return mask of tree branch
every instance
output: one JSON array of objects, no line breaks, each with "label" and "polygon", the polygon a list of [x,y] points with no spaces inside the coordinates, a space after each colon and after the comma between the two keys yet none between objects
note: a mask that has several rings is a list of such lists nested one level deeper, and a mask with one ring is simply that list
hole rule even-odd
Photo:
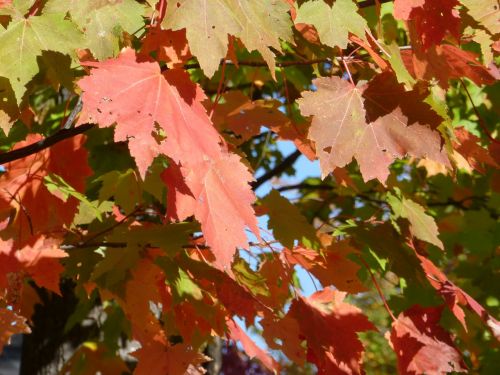
[{"label": "tree branch", "polygon": [[390,2],[394,1],[392,0],[366,0],[364,1],[358,2],[357,5],[360,8],[364,8],[376,5],[378,1],[379,4]]},{"label": "tree branch", "polygon": [[263,184],[272,178],[278,176],[295,163],[295,162],[301,155],[301,153],[298,149],[284,159],[281,163],[277,165],[271,170],[267,172],[251,184],[253,190],[255,190]]},{"label": "tree branch", "polygon": [[87,131],[95,126],[94,124],[87,123],[80,126],[72,128],[66,129],[63,128],[54,134],[37,142],[24,147],[0,154],[0,164],[4,164],[16,160],[21,159],[30,155],[34,154],[51,146],[66,139],[70,138],[83,133]]}]

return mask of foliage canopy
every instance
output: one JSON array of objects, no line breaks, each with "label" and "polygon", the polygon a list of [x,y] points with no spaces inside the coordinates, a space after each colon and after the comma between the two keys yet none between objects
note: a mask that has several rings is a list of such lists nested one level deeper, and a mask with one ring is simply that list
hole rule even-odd
[{"label": "foliage canopy", "polygon": [[[70,336],[76,327],[92,326],[79,332],[71,358],[59,366],[63,373],[197,374],[222,368],[223,373],[358,374],[364,373],[439,374],[453,372],[498,373],[499,306],[498,269],[500,178],[498,55],[500,48],[500,12],[497,0],[396,0],[392,1],[316,0],[1,0],[0,5],[0,203],[0,351],[15,333],[37,332],[41,311],[55,299],[75,298],[75,308],[63,317],[63,334]],[[209,357],[219,339],[227,340],[222,362]]]}]

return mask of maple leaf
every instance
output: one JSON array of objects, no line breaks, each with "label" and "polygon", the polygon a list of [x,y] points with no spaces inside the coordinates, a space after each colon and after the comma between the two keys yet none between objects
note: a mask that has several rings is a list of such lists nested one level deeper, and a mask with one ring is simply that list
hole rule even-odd
[{"label": "maple leaf", "polygon": [[73,373],[77,371],[81,371],[88,374],[96,373],[111,374],[120,374],[127,373],[128,369],[124,361],[119,357],[114,356],[112,352],[102,344],[89,341],[87,341],[81,345],[66,363],[61,370],[62,373]]},{"label": "maple leaf", "polygon": [[[78,81],[83,90],[83,114],[79,122],[95,121],[101,126],[110,126],[116,123],[115,141],[128,140],[130,152],[135,157],[140,174],[144,177],[149,166],[157,155],[166,154],[182,166],[181,172],[195,202],[191,201],[189,195],[183,187],[174,187],[171,182],[182,181],[167,179],[171,191],[183,189],[185,197],[182,202],[189,205],[180,213],[168,215],[184,218],[193,214],[201,224],[207,242],[216,256],[216,262],[221,268],[229,265],[237,247],[249,247],[244,227],[249,226],[254,233],[259,233],[252,207],[255,197],[248,183],[253,178],[236,155],[232,155],[222,150],[219,144],[220,137],[212,125],[201,102],[204,98],[202,91],[182,72],[174,70],[162,74],[157,63],[138,62],[134,51],[126,48],[118,58],[88,65],[96,67],[89,76]],[[166,140],[159,142],[154,135],[157,123],[166,133]]]},{"label": "maple leaf", "polygon": [[438,237],[439,232],[436,224],[434,218],[426,214],[424,207],[413,201],[407,198],[401,196],[399,197],[388,193],[387,200],[394,213],[396,218],[402,217],[407,219],[410,223],[410,230],[413,236],[417,237],[419,239],[430,243],[443,250],[444,248],[442,241]]},{"label": "maple leaf", "polygon": [[[135,158],[140,174],[144,177],[149,166],[157,155],[165,154],[183,166],[181,172],[195,201],[177,217],[186,217],[193,214],[201,224],[206,240],[216,256],[217,264],[222,267],[229,266],[237,246],[248,247],[245,231],[245,225],[258,235],[258,229],[251,205],[255,199],[248,183],[253,178],[237,156],[229,154],[221,149],[219,142],[220,137],[212,125],[201,102],[204,98],[203,92],[183,73],[177,70],[172,70],[162,74],[158,64],[150,62],[138,62],[134,51],[126,48],[118,58],[96,63],[92,62],[86,64],[95,67],[90,75],[79,81],[79,85],[85,91],[82,95],[83,107],[80,122],[95,121],[101,126],[110,126],[116,123],[115,141],[128,140],[130,152]],[[167,138],[160,142],[156,125],[165,131]],[[239,181],[230,185],[226,181]],[[177,189],[170,184],[170,191]]]},{"label": "maple leaf", "polygon": [[[86,138],[80,135],[60,142],[50,148],[24,158],[9,163],[5,166],[6,172],[0,175],[0,200],[7,202],[10,207],[16,210],[17,214],[9,223],[15,234],[13,235],[21,246],[32,236],[40,233],[61,231],[63,225],[70,224],[77,211],[78,202],[74,197],[70,197],[66,202],[52,194],[44,184],[44,178],[50,174],[58,175],[74,189],[82,194],[85,190],[85,179],[92,173],[87,163],[87,152],[82,146]],[[25,141],[16,144],[15,149],[40,141],[41,136],[32,134],[27,137]],[[66,163],[69,157],[73,162],[71,166]]]},{"label": "maple leaf", "polygon": [[[117,58],[99,62],[87,62],[86,65],[95,67],[89,76],[85,77],[78,82],[83,91],[82,97],[83,107],[80,123],[96,121],[101,127],[107,127],[116,123],[115,141],[128,141],[131,154],[135,159],[142,178],[143,177],[154,158],[167,149],[168,155],[177,162],[194,164],[208,158],[217,157],[220,153],[219,136],[211,124],[201,103],[204,97],[202,91],[179,71],[170,71],[163,75],[158,64],[149,61],[139,62],[133,49],[125,49]],[[161,143],[155,136],[157,123],[167,133],[167,139]]]},{"label": "maple leaf", "polygon": [[316,251],[299,247],[292,249],[294,250],[286,249],[283,255],[289,264],[296,264],[300,265],[310,272],[320,281],[323,286],[335,286],[338,290],[353,293],[358,293],[367,290],[357,276],[360,266],[356,263],[347,257],[351,254],[356,254],[358,251],[345,241],[330,241],[321,252]]},{"label": "maple leaf", "polygon": [[322,43],[332,47],[339,47],[342,49],[346,49],[349,39],[349,33],[354,34],[363,39],[365,35],[365,31],[368,27],[365,19],[357,13],[358,7],[352,0],[337,0],[331,8],[324,0],[315,0],[304,3],[300,6],[297,12],[297,17],[294,22],[297,24],[303,23],[313,25],[318,33]]},{"label": "maple leaf", "polygon": [[500,33],[500,25],[499,20],[500,12],[500,8],[498,5],[498,0],[459,0],[467,9],[472,18],[487,29],[491,35],[496,35]]},{"label": "maple leaf", "polygon": [[226,154],[216,159],[207,161],[194,166],[184,173],[186,184],[190,189],[196,201],[196,206],[194,212],[195,217],[200,223],[207,243],[212,249],[216,257],[216,264],[221,267],[227,267],[232,261],[236,247],[248,248],[248,240],[244,228],[248,227],[259,237],[259,231],[252,204],[256,200],[249,184],[253,177],[242,163],[237,155]]},{"label": "maple leaf", "polygon": [[125,291],[123,300],[118,296],[113,296],[123,309],[127,317],[130,321],[133,337],[146,346],[154,340],[156,345],[157,338],[162,338],[165,334],[161,325],[150,309],[150,303],[158,303],[161,299],[160,294],[161,286],[165,287],[164,280],[164,275],[161,269],[148,258],[144,258],[139,260],[131,272],[131,277],[125,284]]},{"label": "maple leaf", "polygon": [[448,31],[456,40],[459,40],[460,34],[460,18],[457,11],[454,8],[459,4],[457,0],[443,0],[439,1],[427,0],[396,0],[394,6],[394,14],[396,18],[414,21],[417,33],[421,39],[424,47],[426,48],[434,44],[439,44]]},{"label": "maple leaf", "polygon": [[259,134],[262,126],[270,128],[277,128],[284,125],[290,121],[284,113],[277,109],[283,104],[278,101],[252,101],[242,91],[229,91],[222,96],[223,102],[216,106],[212,117],[214,124],[220,129],[229,129],[241,137],[241,141],[247,141],[252,137]]},{"label": "maple leaf", "polygon": [[50,238],[46,238],[40,237],[33,245],[25,247],[15,252],[15,256],[22,265],[25,271],[31,276],[38,286],[46,288],[60,295],[59,284],[60,276],[64,269],[58,260],[69,256],[66,252],[59,248],[59,243]]},{"label": "maple leaf", "polygon": [[165,18],[162,24],[167,29],[177,30],[185,28],[191,51],[198,58],[201,67],[207,76],[211,78],[219,66],[220,60],[225,57],[228,51],[228,35],[240,38],[249,51],[258,50],[268,65],[273,75],[275,68],[274,54],[270,51],[270,47],[280,51],[280,40],[292,41],[292,25],[288,12],[288,5],[281,1],[267,0],[218,0],[214,1],[198,0],[179,0],[167,3],[167,10]]},{"label": "maple leaf", "polygon": [[427,277],[430,283],[439,293],[443,297],[451,311],[460,322],[467,332],[467,326],[465,320],[465,314],[461,306],[466,306],[487,324],[492,330],[497,339],[500,340],[500,335],[497,333],[500,326],[500,322],[493,317],[486,311],[484,307],[468,294],[449,280],[445,274],[440,270],[436,266],[432,261],[416,253],[416,254]]},{"label": "maple leaf", "polygon": [[[101,126],[110,126],[116,123],[115,141],[128,141],[130,152],[135,159],[140,173],[143,178],[156,155],[165,154],[182,166],[182,174],[196,204],[189,203],[197,220],[202,224],[202,230],[217,259],[217,264],[223,267],[229,265],[237,246],[247,247],[245,224],[258,234],[257,224],[251,205],[255,199],[248,183],[253,178],[244,165],[240,163],[239,158],[222,150],[219,141],[220,137],[210,121],[201,102],[204,98],[203,92],[180,70],[172,70],[162,74],[157,63],[139,62],[133,49],[126,49],[115,59],[86,64],[95,67],[90,75],[79,81],[79,85],[85,91],[82,95],[83,107],[80,122],[95,121]],[[158,141],[159,133],[156,124],[166,133],[166,140]],[[179,216],[189,216],[191,212],[187,210]],[[142,96],[141,102],[135,99]]]},{"label": "maple leaf", "polygon": [[464,127],[454,128],[454,133],[457,141],[453,143],[453,148],[466,159],[470,166],[479,172],[485,173],[485,170],[482,164],[488,165],[492,167],[499,168],[498,165],[489,153],[488,150],[479,145],[478,143],[480,139],[467,131]]},{"label": "maple leaf", "polygon": [[122,0],[118,1],[110,0],[82,0],[78,1],[72,0],[62,2],[57,0],[50,0],[44,8],[44,14],[59,13],[69,13],[73,22],[77,25],[84,35],[84,40],[79,47],[85,46],[89,48],[95,58],[102,60],[115,55],[119,52],[123,32],[130,34],[134,33],[144,25],[143,15],[145,10],[144,6],[133,0]]},{"label": "maple leaf", "polygon": [[439,326],[439,321],[441,316],[442,308],[434,307],[424,308],[416,305],[399,315],[397,320],[392,325],[392,331],[387,336],[391,343],[398,359],[398,370],[400,374],[441,374],[451,372],[465,372],[466,368],[459,352],[454,345],[449,333]]},{"label": "maple leaf", "polygon": [[316,232],[313,226],[307,222],[306,218],[302,215],[296,206],[291,203],[285,198],[280,195],[278,191],[272,190],[270,194],[265,197],[262,202],[266,209],[269,216],[269,226],[273,231],[274,236],[287,248],[293,248],[295,239],[309,248],[317,248],[319,244],[317,239]]},{"label": "maple leaf", "polygon": [[288,314],[280,319],[273,318],[272,316],[265,316],[260,322],[264,330],[262,334],[267,344],[271,349],[280,350],[292,361],[299,365],[303,365],[306,360],[306,350],[302,345],[303,337],[300,331],[299,325],[297,320]]},{"label": "maple leaf", "polygon": [[266,306],[283,306],[287,302],[290,295],[290,291],[289,286],[293,278],[293,270],[278,257],[274,257],[271,259],[266,259],[261,265],[258,272],[265,280],[265,287],[269,294],[269,295],[261,295],[258,297]]},{"label": "maple leaf", "polygon": [[212,267],[208,264],[184,258],[185,259],[178,259],[179,264],[193,275],[195,279],[199,281],[201,286],[202,284],[205,290],[209,289],[207,282],[211,285],[211,292],[216,295],[224,307],[233,315],[238,315],[245,318],[248,322],[252,322],[257,314],[264,306],[243,286],[238,283],[228,273]]},{"label": "maple leaf", "polygon": [[30,243],[20,248],[16,247],[13,241],[0,241],[0,259],[1,263],[0,268],[0,287],[8,287],[9,274],[25,274],[31,277],[39,287],[47,288],[55,293],[60,294],[59,284],[60,274],[64,271],[63,266],[59,263],[59,259],[69,256],[67,253],[59,248],[60,241],[48,237],[38,236],[40,237],[31,239]]},{"label": "maple leaf", "polygon": [[275,373],[279,373],[279,364],[268,354],[263,350],[257,346],[253,340],[247,335],[239,325],[232,320],[228,320],[227,324],[229,331],[229,336],[232,340],[239,341],[242,345],[247,355],[251,358],[256,358],[267,368]]},{"label": "maple leaf", "polygon": [[299,150],[310,160],[314,160],[314,152],[309,140],[306,137],[307,125],[294,123],[282,112],[279,109],[283,104],[277,100],[262,100],[252,101],[242,91],[230,91],[222,95],[224,102],[217,105],[213,112],[212,119],[216,127],[221,130],[228,129],[235,133],[238,137],[231,141],[238,145],[246,141],[259,134],[263,125],[278,135],[279,139],[292,141]]},{"label": "maple leaf", "polygon": [[415,85],[414,89],[409,91],[405,90],[404,84],[398,82],[396,75],[390,72],[384,72],[377,75],[368,82],[366,87],[363,91],[362,95],[368,121],[372,122],[379,118],[391,113],[398,108],[407,119],[409,125],[417,123],[424,125],[429,125],[432,129],[436,129],[443,122],[443,118],[437,114],[425,100],[429,93],[427,88],[422,85]]},{"label": "maple leaf", "polygon": [[6,308],[0,308],[0,353],[2,353],[4,346],[10,344],[10,336],[17,334],[30,333],[31,331],[24,317],[18,315],[14,312]]},{"label": "maple leaf", "polygon": [[308,298],[299,297],[293,301],[288,314],[297,320],[302,334],[307,340],[308,356],[317,366],[320,374],[344,373],[361,374],[361,361],[364,348],[356,333],[375,329],[372,323],[362,314],[360,309],[343,301],[346,293],[325,289],[314,294]]},{"label": "maple leaf", "polygon": [[[317,88],[315,92],[308,91],[302,93],[302,98],[298,100],[299,108],[304,116],[314,115],[308,137],[316,143],[316,153],[319,158],[323,178],[336,168],[346,166],[354,157],[358,161],[364,181],[376,178],[384,184],[389,174],[389,167],[396,158],[403,158],[406,154],[419,158],[427,157],[445,164],[449,163],[447,158],[441,150],[441,142],[439,134],[425,125],[417,124],[406,126],[407,119],[398,108],[386,115],[377,119],[373,122],[367,123],[365,107],[362,98],[365,87],[356,87],[348,82],[337,77],[324,77],[313,81]],[[325,107],[334,102],[337,107]]]},{"label": "maple leaf", "polygon": [[406,67],[411,74],[416,78],[430,81],[434,78],[438,81],[439,85],[445,89],[449,87],[449,79],[455,79],[468,78],[478,85],[489,84],[493,84],[496,80],[489,70],[478,61],[478,57],[475,53],[463,50],[458,47],[449,44],[437,45],[432,46],[425,50],[415,41],[412,50],[405,51],[401,51],[401,56]]},{"label": "maple leaf", "polygon": [[20,103],[26,90],[26,84],[38,73],[37,57],[42,55],[42,51],[56,51],[65,54],[74,55],[75,49],[81,46],[82,36],[73,23],[65,19],[63,14],[46,14],[26,18],[21,17],[10,22],[6,29],[0,26],[0,43],[3,47],[0,51],[0,59],[2,63],[0,67],[0,76],[8,78],[18,103]]},{"label": "maple leaf", "polygon": [[170,345],[164,335],[158,335],[143,344],[142,348],[132,354],[138,359],[138,364],[133,374],[141,375],[160,374],[184,375],[182,374],[197,375],[201,375],[206,373],[201,364],[211,359],[195,350],[189,344],[184,344]]}]

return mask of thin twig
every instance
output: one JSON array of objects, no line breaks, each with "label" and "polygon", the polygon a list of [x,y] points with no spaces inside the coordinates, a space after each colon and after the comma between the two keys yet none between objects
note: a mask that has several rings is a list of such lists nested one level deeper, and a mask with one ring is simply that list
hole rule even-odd
[{"label": "thin twig", "polygon": [[210,111],[209,116],[211,118],[219,102],[222,95],[224,84],[225,78],[226,60],[224,60],[222,64],[221,70],[221,74],[217,89],[217,91],[212,107]]},{"label": "thin twig", "polygon": [[372,280],[383,303],[385,308],[392,319],[393,321],[397,320],[389,306],[385,297],[383,294],[381,289],[376,279],[369,266],[361,256],[358,257],[363,264],[366,268],[370,275]]}]

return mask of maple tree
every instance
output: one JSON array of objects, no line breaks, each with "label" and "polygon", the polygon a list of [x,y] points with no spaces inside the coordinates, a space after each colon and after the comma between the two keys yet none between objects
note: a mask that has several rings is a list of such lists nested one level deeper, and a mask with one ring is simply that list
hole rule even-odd
[{"label": "maple tree", "polygon": [[453,372],[498,373],[499,328],[498,262],[500,189],[499,96],[500,6],[496,0],[365,0],[2,0],[0,10],[0,352],[14,335],[24,333],[21,373],[120,374],[283,373],[353,374],[370,373],[441,374]]}]

